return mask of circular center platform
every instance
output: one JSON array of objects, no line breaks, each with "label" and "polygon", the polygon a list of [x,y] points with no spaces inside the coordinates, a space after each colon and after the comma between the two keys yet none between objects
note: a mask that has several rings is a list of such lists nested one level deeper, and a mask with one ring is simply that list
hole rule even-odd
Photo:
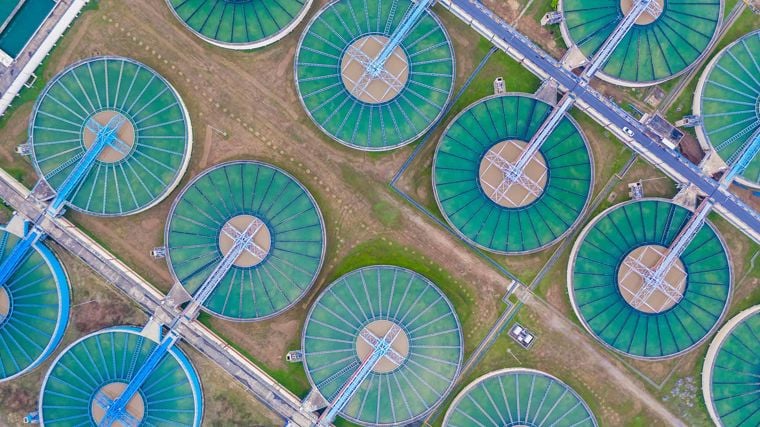
[{"label": "circular center platform", "polygon": [[[127,387],[127,384],[122,382],[111,382],[98,390],[92,400],[91,407],[92,415],[96,424],[100,424],[106,413],[107,407],[102,406],[105,404],[107,405],[119,398]],[[126,413],[139,423],[143,418],[145,414],[145,404],[140,393],[135,393],[126,406]],[[122,427],[127,427],[132,424],[116,421],[111,426]]]},{"label": "circular center platform", "polygon": [[257,247],[253,250],[245,250],[234,260],[234,265],[243,268],[254,266],[262,262],[271,249],[271,235],[269,230],[263,221],[251,215],[244,214],[235,216],[226,222],[222,228],[219,235],[219,247],[223,255],[227,255],[232,248],[235,237],[241,233],[248,229],[249,233],[253,233],[253,244]]},{"label": "circular center platform", "polygon": [[[118,150],[109,144],[105,147],[99,155],[97,159],[102,162],[107,163],[114,163],[119,161],[126,157],[130,152],[135,143],[135,130],[131,121],[120,113],[113,110],[106,110],[95,113],[87,123],[94,121],[101,127],[106,126],[109,122],[119,120],[116,116],[120,116],[125,120],[119,128],[116,135],[124,149]],[[92,146],[96,139],[97,133],[97,129],[85,125],[84,129],[83,140],[84,146],[88,149]]]},{"label": "circular center platform", "polygon": [[372,76],[367,69],[367,64],[375,58],[388,42],[390,38],[380,35],[374,34],[361,37],[349,45],[345,51],[341,61],[341,78],[349,93],[361,101],[371,104],[378,104],[390,101],[398,95],[406,84],[409,78],[409,72],[408,59],[406,54],[399,44],[385,63],[377,76]]},{"label": "circular center platform", "polygon": [[[395,370],[407,357],[409,353],[409,338],[403,328],[399,328],[400,330],[391,342],[391,348],[395,355],[392,356],[384,356],[377,362],[373,368],[373,372],[380,373],[386,373]],[[373,347],[365,336],[368,333],[375,338],[381,340],[397,324],[388,320],[376,320],[368,324],[363,328],[356,341],[356,351],[360,360],[364,360],[369,356],[373,349]]]},{"label": "circular center platform", "polygon": [[479,169],[479,176],[481,187],[490,199],[501,206],[509,208],[517,208],[525,206],[536,200],[544,191],[547,179],[547,168],[545,160],[542,154],[538,152],[530,159],[522,173],[524,180],[513,180],[507,178],[507,173],[504,168],[515,164],[525,150],[528,144],[519,140],[507,140],[496,144],[488,150],[481,161]]},{"label": "circular center platform", "polygon": [[[665,0],[652,0],[650,6],[643,12],[639,15],[634,24],[641,25],[646,25],[651,23],[658,19],[662,13]],[[633,7],[634,3],[634,0],[621,0],[620,2],[621,10],[624,16],[628,15]]]},{"label": "circular center platform", "polygon": [[655,268],[665,255],[667,248],[659,245],[644,245],[635,249],[628,254],[623,261],[618,272],[618,284],[620,292],[627,303],[638,310],[647,313],[659,313],[671,308],[681,300],[686,286],[687,273],[681,260],[677,259],[664,276],[662,285],[650,293],[642,289],[645,284],[644,273]]},{"label": "circular center platform", "polygon": [[0,321],[9,314],[10,310],[10,298],[7,290],[4,286],[0,286]]}]

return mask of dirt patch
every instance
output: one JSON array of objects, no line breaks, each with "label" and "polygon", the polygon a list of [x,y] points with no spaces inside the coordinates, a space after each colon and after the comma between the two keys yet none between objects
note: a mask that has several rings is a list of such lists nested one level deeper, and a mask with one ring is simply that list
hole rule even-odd
[{"label": "dirt patch", "polygon": [[524,169],[520,173],[520,179],[511,179],[507,176],[508,170],[518,162],[527,147],[527,143],[516,140],[501,141],[489,149],[481,162],[479,170],[480,183],[487,196],[499,205],[509,208],[518,208],[529,204],[536,200],[543,192],[547,181],[547,168],[545,160],[539,151],[529,159]]},{"label": "dirt patch", "polygon": [[271,249],[271,235],[267,226],[257,218],[250,215],[238,215],[227,221],[220,232],[219,239],[219,247],[221,252],[225,257],[232,249],[234,240],[240,234],[246,232],[253,235],[253,242],[255,250],[245,250],[234,260],[234,265],[245,268],[254,266],[262,262]]},{"label": "dirt patch", "polygon": [[97,299],[82,305],[75,310],[72,310],[72,321],[77,330],[83,333],[93,332],[112,325],[131,324],[133,316],[133,308],[129,305],[125,305],[123,301],[119,300],[107,299],[103,300]]},{"label": "dirt patch", "polygon": [[[370,340],[381,340],[395,327],[399,327],[394,323],[387,320],[376,320],[365,326],[357,338],[356,343],[356,352],[360,360],[364,361],[372,352],[374,348],[374,342],[369,342],[365,337],[365,333]],[[405,331],[399,328],[398,330],[393,332],[391,339],[391,349],[395,353],[396,357],[384,356],[373,366],[373,372],[382,373],[387,373],[396,369],[408,355],[409,351],[409,339]]]},{"label": "dirt patch", "polygon": [[409,75],[408,59],[401,46],[397,46],[383,66],[378,76],[371,76],[365,64],[377,57],[389,40],[386,36],[370,35],[361,38],[352,43],[346,50],[341,62],[342,81],[351,94],[362,101],[372,104],[377,104],[390,101],[398,95],[408,81]]},{"label": "dirt patch", "polygon": [[566,50],[564,43],[557,43],[561,39],[559,35],[559,26],[555,25],[546,27],[540,26],[540,20],[543,14],[551,10],[551,0],[534,0],[529,2],[512,0],[505,1],[501,0],[484,0],[483,3],[505,21],[530,38],[535,41],[552,56],[558,59],[562,57]]},{"label": "dirt patch", "polygon": [[[645,11],[641,13],[635,22],[638,25],[646,25],[651,23],[658,19],[663,10],[662,7],[665,0],[653,0]],[[633,0],[621,0],[621,9],[625,17],[628,16],[633,8],[634,2]]]},{"label": "dirt patch", "polygon": [[[122,382],[113,382],[103,386],[97,393],[91,404],[91,412],[95,422],[99,424],[101,420],[105,417],[107,408],[102,405],[117,400],[127,388],[127,384]],[[124,408],[129,415],[139,422],[143,419],[145,412],[145,404],[140,393],[135,393]],[[119,427],[128,427],[128,423],[116,422],[111,425]]]},{"label": "dirt patch", "polygon": [[650,292],[641,289],[645,287],[645,274],[656,268],[666,254],[668,248],[658,245],[644,245],[635,249],[625,257],[620,267],[617,280],[621,294],[628,304],[640,311],[647,313],[659,313],[671,308],[681,300],[686,286],[686,279],[687,275],[682,262],[678,258],[664,275],[660,286]]},{"label": "dirt patch", "polygon": [[[116,133],[117,140],[113,143],[105,146],[97,158],[100,161],[106,163],[114,163],[125,158],[130,152],[135,143],[135,130],[131,121],[116,111],[108,110],[97,112],[89,121],[82,137],[83,145],[88,149],[94,144],[100,127],[103,127],[110,123],[114,124],[121,123]],[[90,127],[91,120],[96,122],[98,127]]]}]

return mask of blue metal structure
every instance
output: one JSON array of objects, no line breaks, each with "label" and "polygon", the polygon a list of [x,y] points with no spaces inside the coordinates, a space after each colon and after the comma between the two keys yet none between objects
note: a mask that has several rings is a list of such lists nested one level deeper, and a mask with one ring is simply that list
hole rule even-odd
[{"label": "blue metal structure", "polygon": [[633,26],[638,18],[646,11],[650,10],[653,16],[659,15],[661,9],[656,0],[636,0],[628,14],[623,18],[603,44],[595,54],[581,76],[583,82],[588,82],[607,62],[618,45]]},{"label": "blue metal structure", "polygon": [[[102,408],[107,409],[104,416],[99,423],[99,426],[110,426],[117,422],[127,426],[136,426],[140,423],[127,410],[127,406],[132,399],[151,374],[156,368],[179,338],[178,334],[172,328],[153,351],[118,398],[112,401],[103,393],[96,394],[96,401]],[[174,326],[179,322],[175,321]]]},{"label": "blue metal structure", "polygon": [[384,357],[388,357],[396,363],[399,364],[403,362],[403,357],[397,354],[392,348],[392,344],[402,331],[398,325],[394,324],[381,339],[364,330],[362,332],[362,338],[366,340],[373,348],[372,352],[368,355],[355,372],[343,386],[333,401],[328,405],[328,409],[321,416],[318,423],[319,426],[327,426],[334,421],[336,417],[348,403],[363,382],[372,372],[376,364]]},{"label": "blue metal structure", "polygon": [[754,133],[747,141],[746,145],[739,152],[740,154],[739,159],[732,163],[728,170],[724,174],[720,182],[727,187],[732,181],[746,169],[760,151],[760,128],[757,128]]},{"label": "blue metal structure", "polygon": [[[576,98],[572,93],[574,87],[567,92],[557,105],[549,114],[532,138],[526,148],[514,164],[509,164],[504,168],[505,176],[502,185],[506,186],[513,183],[519,183],[529,189],[534,186],[523,174],[524,169],[552,133],[566,113],[574,104]],[[598,70],[604,66],[617,46],[639,17],[644,11],[651,10],[654,14],[659,6],[655,0],[636,0],[630,11],[617,26],[610,36],[590,61],[590,65],[584,70],[580,84],[585,86]]]},{"label": "blue metal structure", "polygon": [[96,135],[93,143],[81,157],[74,157],[78,162],[70,174],[63,183],[59,189],[55,197],[50,204],[48,212],[54,215],[60,214],[64,204],[85,177],[92,167],[99,156],[105,148],[110,147],[123,154],[127,154],[131,148],[118,138],[118,132],[127,120],[127,118],[121,114],[116,114],[106,124],[102,126],[91,117],[85,127]]},{"label": "blue metal structure", "polygon": [[25,226],[25,235],[19,243],[12,249],[10,254],[0,265],[0,285],[5,284],[31,252],[35,243],[36,243],[45,236],[40,229],[35,226],[30,230],[26,230],[26,223]]},{"label": "blue metal structure", "polygon": [[[679,301],[684,296],[677,290],[672,288],[665,279],[671,268],[681,256],[697,234],[701,229],[714,204],[713,196],[709,194],[697,208],[692,216],[676,237],[659,262],[651,268],[641,264],[631,266],[644,280],[644,284],[631,300],[631,305],[637,308],[646,302],[655,291],[659,291],[667,295],[672,301]],[[720,186],[728,187],[735,178],[740,175],[760,151],[760,130],[757,130],[740,152],[738,160],[731,164],[720,180]]]},{"label": "blue metal structure", "polygon": [[155,348],[117,399],[111,401],[105,396],[101,396],[99,402],[104,407],[106,413],[99,423],[100,427],[109,427],[118,422],[126,426],[136,425],[134,418],[127,411],[127,406],[140,388],[179,339],[177,328],[181,323],[194,317],[233,265],[239,256],[244,252],[248,251],[263,259],[266,255],[266,251],[254,243],[254,237],[264,224],[260,219],[253,219],[242,232],[229,225],[225,225],[223,231],[234,239],[231,248],[197,291],[190,302],[180,315],[173,320],[166,335],[162,338],[160,344]]},{"label": "blue metal structure", "polygon": [[[370,77],[377,78],[383,72],[385,64],[395,50],[412,30],[413,28],[421,18],[428,8],[434,4],[436,0],[419,0],[408,11],[402,19],[399,25],[390,37],[388,42],[373,60],[370,61],[366,69]],[[393,2],[392,7],[395,8],[397,3]],[[391,11],[392,16],[395,11]]]}]

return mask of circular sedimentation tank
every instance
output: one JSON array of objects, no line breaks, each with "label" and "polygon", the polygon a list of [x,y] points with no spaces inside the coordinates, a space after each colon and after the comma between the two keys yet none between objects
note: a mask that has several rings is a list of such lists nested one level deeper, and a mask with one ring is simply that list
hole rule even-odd
[{"label": "circular sedimentation tank", "polygon": [[717,426],[751,426],[760,425],[760,401],[757,397],[760,387],[758,380],[760,376],[760,304],[740,313],[723,326],[716,335],[708,350],[703,369],[702,388],[708,411]]},{"label": "circular sedimentation tank", "polygon": [[[0,382],[15,378],[40,365],[54,350],[61,341],[68,322],[70,298],[69,285],[64,269],[56,256],[41,241],[33,245],[30,253],[5,283],[0,285]],[[20,241],[19,237],[0,226],[0,264],[8,257],[13,249]]]},{"label": "circular sedimentation tank", "polygon": [[312,0],[166,0],[175,17],[200,38],[214,45],[229,49],[242,50],[264,47],[281,39],[291,32],[302,20],[310,8]]},{"label": "circular sedimentation tank", "polygon": [[433,187],[439,208],[449,223],[465,240],[484,249],[499,253],[526,253],[538,251],[555,242],[567,234],[578,220],[589,202],[594,172],[591,152],[581,130],[570,116],[564,117],[548,139],[526,165],[524,172],[532,184],[528,185],[506,180],[505,163],[515,163],[551,109],[550,105],[530,95],[522,94],[494,95],[476,102],[457,115],[444,131],[437,148],[433,162]]},{"label": "circular sedimentation tank", "polygon": [[574,245],[568,266],[568,288],[574,310],[586,329],[607,347],[634,358],[658,359],[670,357],[686,352],[699,344],[716,328],[728,305],[732,278],[728,252],[720,236],[710,223],[704,224],[680,257],[664,276],[667,287],[643,292],[644,280],[636,271],[655,267],[693,213],[670,201],[662,199],[645,199],[637,201],[630,201],[608,208],[587,225]]},{"label": "circular sedimentation tank", "polygon": [[446,413],[443,423],[443,427],[464,427],[476,425],[483,427],[521,426],[596,427],[598,424],[592,412],[580,396],[570,387],[558,379],[544,372],[528,369],[518,368],[498,370],[480,377],[463,389],[457,396]]},{"label": "circular sedimentation tank", "polygon": [[[675,77],[684,72],[701,57],[717,34],[718,25],[722,20],[722,0],[687,0],[681,1],[653,0],[653,7],[643,13],[617,46],[597,76],[612,83],[628,86],[643,86],[656,84]],[[559,7],[564,19],[561,23],[561,31],[566,44],[577,47],[586,58],[591,58],[603,44],[620,22],[629,12],[633,4],[633,0],[560,0]]]},{"label": "circular sedimentation tank", "polygon": [[78,211],[100,216],[112,216],[132,214],[146,209],[160,202],[177,185],[187,166],[190,156],[192,141],[190,121],[185,106],[177,93],[166,80],[153,70],[134,60],[121,57],[94,57],[74,64],[62,71],[47,85],[35,104],[29,127],[33,164],[38,174],[55,190],[59,189],[95,140],[98,129],[110,123],[123,123],[116,133],[117,144],[106,146],[69,197],[67,204]]},{"label": "circular sedimentation tank", "polygon": [[191,294],[196,292],[230,250],[235,234],[247,231],[254,233],[253,247],[240,255],[204,304],[205,309],[218,316],[232,320],[247,321],[260,320],[274,316],[287,309],[300,300],[314,282],[323,262],[325,247],[325,233],[322,215],[314,199],[305,187],[289,174],[274,166],[254,161],[235,161],[214,166],[194,178],[182,191],[172,206],[165,232],[168,264],[173,275]]},{"label": "circular sedimentation tank", "polygon": [[[118,398],[151,353],[159,344],[143,336],[137,328],[124,326],[105,329],[80,338],[64,350],[55,360],[44,378],[39,403],[40,424],[49,426],[96,425],[102,420],[109,405]],[[197,373],[191,363],[178,347],[173,346],[150,374],[127,405],[126,410],[131,422],[125,425],[173,425],[200,426],[203,412],[202,390]]]},{"label": "circular sedimentation tank", "polygon": [[449,37],[440,21],[433,13],[427,11],[391,55],[376,77],[367,73],[367,64],[378,55],[406,12],[415,4],[409,0],[338,0],[328,4],[311,20],[300,41],[295,61],[295,80],[302,104],[310,117],[320,129],[336,141],[353,148],[370,151],[389,150],[410,143],[424,134],[439,118],[452,93],[455,74],[454,52]]},{"label": "circular sedimentation tank", "polygon": [[[697,134],[703,146],[711,146],[724,161],[730,165],[737,161],[742,149],[750,142],[750,138],[760,126],[760,52],[760,30],[756,30],[738,39],[722,50],[707,66],[699,81],[693,107],[694,113],[702,118],[702,124],[697,127]],[[760,189],[760,156],[756,156],[738,178],[739,182],[755,189]]]},{"label": "circular sedimentation tank", "polygon": [[453,307],[444,294],[430,281],[418,273],[394,266],[371,266],[350,272],[329,285],[318,298],[309,312],[303,332],[302,343],[305,370],[311,383],[328,401],[332,401],[372,350],[364,337],[368,333],[380,338],[397,325],[401,330],[391,346],[397,357],[382,357],[341,412],[341,416],[360,425],[407,425],[419,420],[431,411],[450,390],[460,370],[463,346],[460,324]]}]

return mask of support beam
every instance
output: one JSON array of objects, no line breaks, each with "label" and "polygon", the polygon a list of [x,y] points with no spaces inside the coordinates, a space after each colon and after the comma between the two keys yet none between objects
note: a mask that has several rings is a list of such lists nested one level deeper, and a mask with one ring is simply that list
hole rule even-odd
[{"label": "support beam", "polygon": [[118,151],[123,150],[124,143],[118,139],[118,132],[127,120],[122,114],[115,114],[106,125],[101,126],[91,119],[86,125],[89,130],[96,130],[95,140],[78,162],[59,188],[55,197],[48,208],[48,213],[54,216],[59,215],[62,210],[64,204],[87,175],[91,169],[98,157],[106,147],[110,146]]},{"label": "support beam", "polygon": [[[586,82],[590,80],[607,62],[618,45],[643,13],[649,11],[654,16],[658,16],[661,9],[656,0],[634,0],[634,4],[629,12],[620,22],[591,59],[590,63],[585,69],[581,77]],[[656,8],[660,8],[659,12]]]},{"label": "support beam", "polygon": [[[128,384],[126,388],[107,408],[105,415],[98,424],[101,427],[110,427],[117,422],[121,424],[130,427],[139,425],[132,423],[135,421],[133,416],[127,412],[127,405],[135,395],[172,347],[179,340],[179,336],[174,330],[170,330],[158,346],[152,352]],[[107,403],[104,400],[100,403]]]},{"label": "support beam", "polygon": [[760,151],[760,127],[758,127],[742,148],[735,153],[732,157],[736,158],[729,168],[724,174],[721,179],[721,185],[727,188],[733,180],[745,170],[754,159]]},{"label": "support beam", "polygon": [[44,233],[36,227],[33,227],[13,248],[8,256],[3,261],[0,265],[0,285],[5,284],[16,271],[26,258],[31,252],[34,244],[42,238],[44,237]]},{"label": "support beam", "polygon": [[[644,304],[655,291],[659,291],[678,302],[682,296],[672,294],[670,286],[665,279],[666,275],[684,252],[701,228],[712,209],[714,202],[711,194],[699,205],[687,223],[679,232],[664,255],[656,265],[650,269],[642,265],[632,269],[642,276],[644,284],[634,296],[631,301],[631,305],[637,308]],[[760,129],[758,129],[747,142],[738,153],[738,160],[734,162],[724,174],[720,182],[720,186],[727,188],[735,178],[744,170],[760,151]]]},{"label": "support beam", "polygon": [[262,258],[266,256],[266,251],[255,244],[253,240],[256,234],[265,224],[259,219],[253,219],[242,232],[237,230],[231,225],[227,223],[221,231],[234,239],[231,248],[196,292],[190,302],[180,315],[173,320],[166,335],[133,377],[119,397],[112,402],[99,424],[100,427],[108,427],[117,422],[125,425],[129,425],[130,416],[127,412],[127,405],[170,350],[179,339],[178,327],[185,322],[193,319],[205,302],[210,296],[241,254],[246,251]]},{"label": "support beam", "polygon": [[[385,356],[396,363],[394,359],[399,360],[403,363],[403,357],[397,353],[392,348],[392,344],[397,337],[401,334],[402,328],[395,323],[386,333],[382,338],[375,337],[368,330],[362,337],[372,346],[374,342],[373,350],[366,358],[355,372],[344,385],[319,419],[317,426],[328,426],[337,416],[340,411],[346,406],[361,384],[371,373],[376,364]],[[369,337],[371,334],[373,338]]]},{"label": "support beam", "polygon": [[532,157],[536,154],[563,118],[565,114],[573,105],[575,101],[575,97],[570,93],[566,93],[562,98],[559,103],[555,106],[531,139],[525,151],[524,150],[515,165],[516,171],[522,174],[522,172],[529,162]]},{"label": "support beam", "polygon": [[371,78],[376,78],[381,74],[387,60],[390,58],[394,51],[409,34],[422,17],[429,7],[432,7],[436,0],[417,0],[403,17],[395,31],[391,35],[388,42],[378,54],[376,58],[371,61],[367,68],[367,72]]}]

